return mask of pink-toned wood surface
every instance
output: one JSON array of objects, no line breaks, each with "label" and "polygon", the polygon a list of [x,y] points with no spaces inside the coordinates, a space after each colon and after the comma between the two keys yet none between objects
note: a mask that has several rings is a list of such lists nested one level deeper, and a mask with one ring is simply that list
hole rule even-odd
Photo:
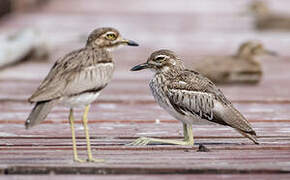
[{"label": "pink-toned wood surface", "polygon": [[57,178],[57,179],[61,180],[66,179],[77,180],[82,179],[93,180],[97,179],[98,180],[137,180],[141,179],[160,180],[168,179],[169,180],[207,180],[211,179],[224,180],[233,180],[231,179],[240,180],[248,179],[251,180],[257,180],[261,179],[266,180],[276,179],[283,180],[287,180],[289,179],[289,175],[283,174],[278,175],[274,174],[267,174],[267,176],[259,174],[237,175],[230,174],[214,175],[201,174],[197,175],[157,175],[159,176],[153,175],[116,175],[118,176],[109,175],[103,176],[105,175],[75,175],[71,176],[65,175],[57,176],[53,175],[47,176],[38,175],[30,176],[32,175],[21,176],[17,175],[11,176],[8,177],[10,178],[0,176],[0,180],[4,179],[19,180],[23,180],[30,179],[32,180],[41,178],[41,179],[45,180],[49,179],[49,180]]},{"label": "pink-toned wood surface", "polygon": [[[27,61],[0,71],[0,174],[9,174],[14,176],[0,176],[0,179],[21,179],[26,178],[61,179],[68,178],[59,174],[85,174],[70,176],[70,179],[189,179],[289,179],[290,167],[290,53],[289,49],[290,41],[288,32],[258,32],[253,27],[253,16],[243,15],[250,0],[192,1],[143,0],[139,1],[130,0],[114,1],[51,0],[40,8],[32,11],[9,15],[0,21],[0,32],[3,33],[27,27],[35,27],[44,33],[51,50],[51,58],[49,62]],[[144,147],[134,147],[125,145],[140,136],[176,139],[182,139],[182,125],[156,104],[149,91],[148,82],[152,76],[151,72],[129,72],[130,68],[136,64],[145,61],[153,50],[167,48],[174,50],[183,58],[187,66],[191,68],[191,62],[199,60],[208,55],[225,55],[234,54],[240,43],[252,39],[261,40],[266,48],[278,52],[279,57],[260,57],[264,71],[263,81],[256,85],[236,85],[220,86],[225,94],[252,124],[260,139],[261,145],[255,145],[230,128],[222,126],[200,125],[193,125],[196,144],[192,147],[167,145],[151,145]],[[89,115],[89,125],[94,156],[106,159],[105,163],[95,164],[78,164],[72,162],[71,134],[67,121],[68,109],[57,105],[42,124],[29,130],[24,130],[24,122],[33,106],[26,101],[46,75],[55,60],[71,50],[84,46],[85,37],[92,29],[102,26],[112,26],[118,28],[124,37],[137,41],[141,46],[137,48],[124,47],[113,52],[117,66],[114,79],[101,95],[98,101],[93,104]],[[84,130],[80,123],[82,109],[76,109],[76,132],[80,157],[86,157]],[[290,2],[283,0],[269,1],[274,11],[287,12]],[[201,143],[208,148],[210,152],[197,152]],[[181,174],[179,175],[147,175],[145,174]],[[41,177],[34,174],[51,174]],[[105,177],[95,174],[112,174]]]}]

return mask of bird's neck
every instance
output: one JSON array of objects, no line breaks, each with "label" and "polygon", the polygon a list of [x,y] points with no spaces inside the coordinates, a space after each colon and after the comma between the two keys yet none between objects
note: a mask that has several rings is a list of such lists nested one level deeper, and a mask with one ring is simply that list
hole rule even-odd
[{"label": "bird's neck", "polygon": [[98,57],[97,60],[99,62],[113,62],[113,58],[111,54],[107,49],[103,48],[91,47],[87,47],[88,50],[92,52],[92,56],[97,57]]},{"label": "bird's neck", "polygon": [[261,8],[258,10],[257,11],[255,14],[256,17],[264,17],[269,15],[270,13],[269,9],[267,8]]},{"label": "bird's neck", "polygon": [[260,64],[260,62],[258,61],[256,56],[252,54],[239,54],[235,57],[237,57],[237,59],[244,60],[250,63],[250,64],[257,65],[259,66]]},{"label": "bird's neck", "polygon": [[167,67],[163,67],[155,74],[162,74],[164,77],[171,78],[169,79],[177,77],[184,69],[183,67],[169,67],[165,66]]}]

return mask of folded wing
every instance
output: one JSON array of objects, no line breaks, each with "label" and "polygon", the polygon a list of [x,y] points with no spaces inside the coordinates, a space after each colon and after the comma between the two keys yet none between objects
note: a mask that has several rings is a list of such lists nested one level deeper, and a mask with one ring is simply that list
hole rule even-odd
[{"label": "folded wing", "polygon": [[[247,133],[254,134],[255,133],[248,121],[226,98],[220,90],[211,82],[207,78],[203,77],[197,73],[193,74],[190,72],[186,72],[186,78],[170,83],[167,87],[168,88],[167,95],[171,104],[178,112],[183,114],[192,115],[192,117],[196,117],[196,115],[203,119],[220,124],[230,126],[236,129]],[[201,78],[203,83],[198,87],[195,82],[200,80]]]},{"label": "folded wing", "polygon": [[70,58],[61,60],[55,63],[55,64],[48,75],[37,90],[29,99],[30,102],[34,102],[45,101],[56,99],[63,96],[70,96],[78,94],[86,91],[95,90],[99,90],[105,87],[111,79],[114,68],[112,62],[93,63],[89,66],[77,66],[77,63],[82,61],[79,59],[91,57],[84,54],[86,53],[75,52],[76,55],[72,54]]}]

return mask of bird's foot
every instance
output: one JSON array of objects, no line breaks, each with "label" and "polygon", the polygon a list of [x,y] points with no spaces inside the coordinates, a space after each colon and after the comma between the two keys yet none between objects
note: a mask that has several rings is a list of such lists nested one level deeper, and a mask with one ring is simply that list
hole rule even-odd
[{"label": "bird's foot", "polygon": [[97,159],[90,157],[87,159],[87,162],[98,163],[102,163],[106,161],[103,159]]},{"label": "bird's foot", "polygon": [[74,157],[74,162],[80,163],[84,163],[87,162],[86,160],[78,158],[79,157]]},{"label": "bird's foot", "polygon": [[151,138],[141,137],[139,138],[133,142],[126,145],[131,146],[144,146],[152,143],[165,144],[181,145],[188,146],[193,146],[194,144],[194,142],[192,141],[181,141],[175,140],[161,139]]},{"label": "bird's foot", "polygon": [[126,145],[129,146],[137,146],[148,145],[150,142],[150,138],[142,137],[139,138],[132,142]]}]

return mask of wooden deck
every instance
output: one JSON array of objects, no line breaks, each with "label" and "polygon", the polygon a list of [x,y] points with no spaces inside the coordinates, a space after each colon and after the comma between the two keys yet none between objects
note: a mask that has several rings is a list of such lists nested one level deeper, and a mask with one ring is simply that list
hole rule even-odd
[{"label": "wooden deck", "polygon": [[[29,12],[10,15],[0,21],[0,33],[31,26],[37,27],[45,33],[52,51],[50,62],[28,61],[0,71],[0,175],[0,179],[50,179],[56,176],[60,179],[67,178],[66,174],[74,174],[71,179],[138,179],[150,178],[154,180],[165,179],[276,179],[289,179],[290,175],[290,69],[289,32],[258,32],[253,29],[253,17],[241,15],[250,1],[241,0],[203,1],[188,1],[122,0],[115,4],[106,0],[94,1],[81,1],[51,0],[42,8]],[[221,55],[234,53],[239,44],[250,39],[260,39],[267,48],[279,53],[279,57],[261,57],[265,74],[262,82],[257,85],[220,86],[225,94],[249,120],[258,134],[261,145],[255,145],[231,129],[221,126],[197,125],[193,126],[196,144],[192,147],[165,145],[152,145],[144,147],[124,146],[136,138],[142,136],[176,139],[182,138],[182,128],[180,123],[170,116],[155,103],[149,91],[148,82],[152,74],[148,72],[129,72],[130,67],[144,61],[154,49],[167,48],[176,51],[185,61],[188,68],[192,62],[206,55]],[[93,29],[101,26],[112,26],[118,28],[124,37],[134,40],[141,44],[138,48],[126,47],[117,50],[113,53],[117,64],[114,80],[104,91],[97,102],[93,104],[89,116],[89,125],[94,156],[106,159],[105,163],[95,164],[90,163],[84,164],[73,163],[70,128],[67,122],[68,109],[60,106],[54,108],[44,123],[30,130],[25,130],[23,124],[33,106],[26,101],[45,76],[56,59],[73,49],[82,47],[85,41],[84,37]],[[86,156],[84,135],[80,120],[82,109],[77,109],[76,118],[78,120],[76,125],[80,157]],[[281,0],[271,1],[273,9],[287,12],[290,2]],[[198,148],[202,143],[210,152],[200,152]],[[44,173],[48,176],[39,176]]]}]

